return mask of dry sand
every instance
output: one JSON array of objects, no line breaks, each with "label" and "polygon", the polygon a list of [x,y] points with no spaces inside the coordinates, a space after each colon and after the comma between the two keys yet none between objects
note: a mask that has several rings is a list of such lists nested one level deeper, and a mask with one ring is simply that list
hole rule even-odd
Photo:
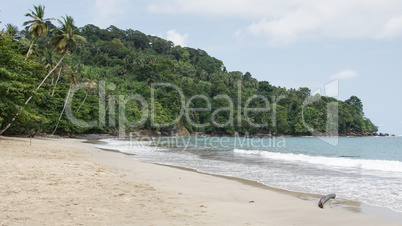
[{"label": "dry sand", "polygon": [[177,168],[139,162],[129,158],[122,154],[99,150],[91,144],[72,139],[48,139],[38,138],[32,139],[32,146],[28,138],[18,138],[0,137],[0,225],[14,225],[18,224],[31,225],[68,225],[75,224],[92,225],[96,224],[109,225],[402,225],[397,223],[329,206],[323,209],[317,207],[316,202],[299,199],[287,194],[234,180],[194,172]]}]

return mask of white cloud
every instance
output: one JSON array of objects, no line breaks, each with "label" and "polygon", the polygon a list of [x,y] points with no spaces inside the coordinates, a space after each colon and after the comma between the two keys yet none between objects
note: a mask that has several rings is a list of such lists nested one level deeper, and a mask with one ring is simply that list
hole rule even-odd
[{"label": "white cloud", "polygon": [[94,11],[96,15],[94,20],[94,24],[96,24],[102,27],[105,27],[111,25],[116,22],[116,19],[121,18],[121,14],[122,15],[129,10],[129,1],[127,0],[95,0],[95,4]]},{"label": "white cloud", "polygon": [[[259,9],[255,7],[257,2],[264,2],[256,0],[258,1],[233,0],[229,2],[222,0],[205,0],[201,1],[197,0],[173,0],[169,1],[161,0],[155,0],[148,5],[148,10],[155,13],[189,13],[202,14],[208,16],[214,16],[218,15],[223,16],[230,16],[244,12],[240,14],[247,12],[254,13]],[[259,13],[263,13],[262,11]]]},{"label": "white cloud", "polygon": [[352,79],[358,77],[359,75],[356,71],[349,69],[345,69],[341,71],[330,76],[330,79],[333,80],[339,80]]},{"label": "white cloud", "polygon": [[352,38],[377,39],[388,39],[398,37],[402,37],[402,1],[398,0],[385,0],[381,1],[373,0],[328,0],[324,1],[310,0],[300,0],[296,1],[288,0],[273,0],[269,1],[261,0],[233,0],[229,2],[222,0],[206,0],[202,1],[194,0],[173,0],[169,1],[157,0],[153,0],[148,6],[148,10],[155,13],[169,13],[173,14],[182,13],[190,13],[200,15],[207,17],[226,17],[232,19],[242,20],[241,24],[249,24],[239,28],[235,34],[241,36],[261,37],[267,40],[270,45],[287,45],[302,40],[325,38],[337,38],[348,39]]},{"label": "white cloud", "polygon": [[384,26],[382,31],[375,37],[378,39],[391,39],[395,37],[401,37],[402,35],[402,15],[401,15],[394,17],[387,21]]},{"label": "white cloud", "polygon": [[184,47],[188,45],[186,43],[189,36],[187,33],[183,35],[179,34],[176,30],[173,29],[166,32],[167,36],[167,40],[168,40],[172,41],[175,45],[179,45],[183,47]]},{"label": "white cloud", "polygon": [[259,21],[260,22],[253,23],[244,30],[254,36],[262,36],[268,38],[271,45],[277,45],[288,44],[296,41],[302,37],[307,36],[314,36],[314,32],[322,26],[316,15],[313,15],[306,10],[299,10],[299,11],[289,15],[283,17],[279,19],[268,20],[264,18]]}]

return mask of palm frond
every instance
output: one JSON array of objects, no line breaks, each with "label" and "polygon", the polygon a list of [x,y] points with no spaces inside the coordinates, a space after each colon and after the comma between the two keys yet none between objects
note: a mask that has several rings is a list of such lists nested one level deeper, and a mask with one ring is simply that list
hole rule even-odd
[{"label": "palm frond", "polygon": [[54,35],[50,40],[49,42],[54,50],[59,54],[63,54],[69,51],[70,49],[73,54],[76,51],[77,47],[77,43],[75,43],[79,40],[82,41],[86,41],[86,40],[83,36],[77,35],[78,31],[78,29],[74,24],[74,19],[70,16],[67,15],[58,20],[60,24],[59,28],[52,29],[53,35]]},{"label": "palm frond", "polygon": [[46,22],[51,20],[54,18],[48,18],[44,19],[44,14],[45,6],[40,5],[36,6],[34,4],[34,11],[29,9],[30,13],[25,14],[26,17],[30,17],[32,20],[27,21],[23,23],[23,26],[29,26],[29,31],[31,35],[35,38],[41,36],[46,36],[48,31],[48,26]]}]

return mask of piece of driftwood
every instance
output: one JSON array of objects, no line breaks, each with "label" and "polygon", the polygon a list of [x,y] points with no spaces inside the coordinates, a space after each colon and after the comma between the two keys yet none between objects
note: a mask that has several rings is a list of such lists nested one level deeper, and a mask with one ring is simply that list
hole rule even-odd
[{"label": "piece of driftwood", "polygon": [[337,194],[331,194],[327,195],[323,197],[319,200],[318,205],[320,208],[324,208],[324,204],[330,199],[335,199],[336,195]]}]

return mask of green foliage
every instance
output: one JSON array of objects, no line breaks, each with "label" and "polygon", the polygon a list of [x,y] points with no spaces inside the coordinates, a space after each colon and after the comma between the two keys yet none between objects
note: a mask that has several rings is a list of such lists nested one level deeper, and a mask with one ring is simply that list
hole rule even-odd
[{"label": "green foliage", "polygon": [[64,20],[58,20],[61,25],[61,28],[56,28],[52,30],[53,34],[54,34],[52,38],[51,38],[49,42],[52,47],[56,52],[60,54],[64,54],[68,51],[70,50],[74,53],[76,51],[77,47],[77,40],[85,41],[85,38],[77,34],[76,34],[78,29],[75,27],[73,18],[70,16],[66,16],[61,18]]},{"label": "green foliage", "polygon": [[[25,61],[24,56],[16,52],[17,47],[17,43],[12,40],[12,36],[2,33],[0,36],[0,107],[0,115],[2,127],[3,129],[5,123],[9,123],[18,111],[20,117],[16,118],[15,125],[20,126],[19,130],[26,129],[33,129],[38,128],[40,121],[47,121],[40,111],[35,105],[38,104],[46,98],[46,94],[42,92],[35,92],[35,87],[40,81],[40,75],[45,74],[45,69],[43,65],[31,60]],[[23,105],[27,98],[32,95],[36,96],[36,102],[26,107]]]},{"label": "green foliage", "polygon": [[[75,93],[72,102],[72,111],[75,118],[82,121],[98,121],[97,125],[89,128],[76,126],[63,113],[58,126],[57,133],[106,132],[122,128],[127,132],[142,128],[160,130],[166,129],[151,126],[151,113],[155,113],[154,122],[158,124],[169,124],[179,116],[182,109],[179,93],[171,87],[158,86],[152,91],[152,84],[164,82],[177,86],[183,93],[186,103],[192,99],[188,107],[192,109],[208,109],[203,111],[189,111],[189,120],[184,116],[177,124],[185,127],[192,132],[205,132],[213,134],[232,134],[236,131],[242,134],[249,133],[266,133],[274,132],[285,135],[307,135],[312,133],[305,125],[325,133],[328,125],[336,123],[327,119],[329,103],[337,103],[339,112],[339,134],[364,134],[378,129],[369,119],[364,118],[363,107],[360,99],[354,96],[344,102],[331,98],[318,96],[315,102],[305,104],[305,99],[310,98],[311,90],[305,87],[297,89],[287,89],[271,85],[268,81],[257,81],[250,72],[243,73],[238,71],[228,72],[221,61],[209,55],[203,50],[178,46],[174,46],[172,42],[131,29],[121,30],[114,26],[102,29],[90,24],[78,29],[74,25],[73,18],[67,16],[59,20],[61,27],[57,28],[47,20],[45,24],[51,31],[50,37],[43,37],[34,45],[24,44],[24,40],[14,39],[9,35],[2,33],[0,43],[0,94],[0,122],[3,128],[20,109],[20,115],[10,129],[10,133],[19,133],[24,131],[41,129],[45,132],[51,132],[55,128],[70,88],[79,83],[86,85]],[[139,101],[131,100],[121,107],[117,101],[120,97],[126,98],[134,94],[144,97],[148,104],[148,113],[144,112],[143,107]],[[41,89],[34,90],[38,84],[65,55],[64,64],[52,73],[52,80],[47,80]],[[118,115],[120,110],[124,108],[128,126],[120,125]],[[31,58],[24,62],[24,55],[29,46],[38,51]],[[139,127],[134,124],[140,120],[143,114],[147,115],[147,121]],[[9,33],[13,35],[26,34],[32,30],[16,32],[10,27]],[[105,85],[105,99],[101,100],[100,95],[102,81]],[[34,93],[33,101],[24,107],[25,99]],[[245,115],[245,102],[248,108],[266,109],[259,111],[250,111]],[[151,93],[155,94],[154,109],[151,109]],[[105,113],[100,110],[100,102],[105,101]],[[250,122],[256,124],[267,124],[262,128],[251,126]],[[51,49],[64,56],[60,60]],[[30,30],[38,21],[30,21]],[[192,98],[200,94],[205,98]],[[233,100],[234,107],[228,100]],[[211,121],[214,117],[216,125]],[[69,56],[68,52],[75,53]]]},{"label": "green foliage", "polygon": [[280,105],[276,105],[276,132],[277,132],[281,134],[289,134],[290,130],[290,126],[288,120],[288,116],[286,108]]},{"label": "green foliage", "polygon": [[48,30],[48,26],[47,22],[54,19],[50,18],[44,19],[44,14],[45,6],[40,5],[36,6],[34,4],[34,11],[30,9],[30,13],[27,13],[25,16],[30,18],[31,20],[24,22],[23,26],[28,26],[29,28],[29,33],[35,38],[39,37],[40,36],[45,37],[47,34]]},{"label": "green foliage", "polygon": [[344,102],[354,107],[358,114],[362,114],[363,112],[363,106],[362,102],[359,98],[355,96],[352,96],[347,100]]},{"label": "green foliage", "polygon": [[17,36],[18,31],[18,27],[11,24],[6,24],[6,31],[9,35],[13,37]]}]

